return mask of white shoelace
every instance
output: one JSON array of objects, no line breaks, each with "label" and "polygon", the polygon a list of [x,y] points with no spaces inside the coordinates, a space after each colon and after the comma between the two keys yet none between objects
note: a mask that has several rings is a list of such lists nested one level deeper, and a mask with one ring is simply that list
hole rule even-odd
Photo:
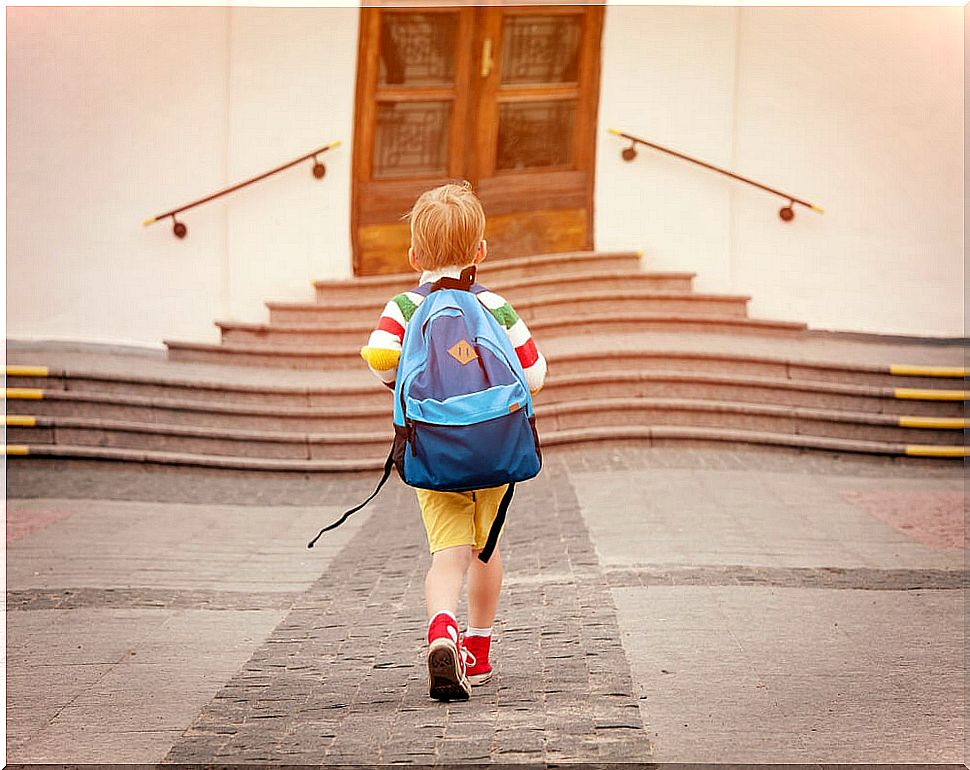
[{"label": "white shoelace", "polygon": [[477,664],[477,660],[473,653],[472,653],[461,643],[461,651],[466,668],[467,667],[472,667]]}]

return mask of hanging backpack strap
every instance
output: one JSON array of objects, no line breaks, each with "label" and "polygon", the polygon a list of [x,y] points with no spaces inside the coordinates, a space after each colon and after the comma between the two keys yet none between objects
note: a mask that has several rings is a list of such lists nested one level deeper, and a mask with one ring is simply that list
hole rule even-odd
[{"label": "hanging backpack strap", "polygon": [[361,509],[377,496],[383,486],[387,481],[391,473],[393,466],[393,446],[384,464],[382,479],[381,478],[372,494],[365,500],[355,507],[345,512],[337,521],[330,525],[323,528],[307,545],[308,548],[313,548],[317,540],[326,532],[334,529],[339,526],[353,514]]},{"label": "hanging backpack strap", "polygon": [[505,520],[507,511],[511,502],[514,493],[515,483],[508,484],[508,488],[503,496],[498,508],[495,518],[491,526],[484,546],[478,556],[480,561],[487,563],[495,548]]}]

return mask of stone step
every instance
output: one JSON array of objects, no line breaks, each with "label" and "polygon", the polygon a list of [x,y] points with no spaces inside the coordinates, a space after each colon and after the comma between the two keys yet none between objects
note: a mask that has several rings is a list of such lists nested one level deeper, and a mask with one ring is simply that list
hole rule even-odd
[{"label": "stone step", "polygon": [[[692,352],[611,350],[605,346],[600,354],[585,354],[577,358],[576,369],[565,363],[570,357],[549,357],[551,372],[571,371],[575,373],[613,371],[691,371],[721,373],[762,373],[779,377],[878,385],[885,387],[946,388],[945,378],[892,375],[889,365],[830,364],[770,357]],[[243,368],[254,367],[314,371],[348,374],[359,372],[364,376],[358,346],[342,346],[329,349],[267,346],[263,345],[222,345],[186,343],[179,349],[177,358],[181,362],[231,366]],[[725,339],[725,349],[730,349],[730,339]],[[953,386],[960,386],[963,382],[957,378]]]},{"label": "stone step", "polygon": [[313,349],[292,346],[187,342],[165,341],[170,361],[223,366],[296,369],[339,370],[355,370],[361,366],[360,349],[366,342]]},{"label": "stone step", "polygon": [[[479,272],[481,282],[496,288],[511,286],[520,281],[536,280],[545,275],[559,274],[594,277],[616,272],[640,271],[641,255],[634,251],[612,252],[583,251],[504,259],[489,258],[481,266]],[[318,280],[313,282],[317,300],[324,303],[351,301],[372,301],[382,304],[395,294],[414,286],[418,274],[412,273],[359,277],[348,280]],[[693,278],[693,273],[675,273],[671,276]]]},{"label": "stone step", "polygon": [[[642,312],[660,314],[741,318],[746,316],[749,297],[737,295],[698,294],[687,292],[659,292],[649,287],[642,287],[631,281],[626,288],[604,289],[597,285],[578,286],[574,292],[515,298],[502,294],[511,302],[519,316],[529,323],[537,319],[554,318],[570,313],[580,324],[585,316],[612,313]],[[372,303],[360,303],[353,305],[333,306],[311,303],[276,304],[268,303],[270,310],[270,326],[358,324],[375,326],[384,304]]]},{"label": "stone step", "polygon": [[[44,415],[25,418],[8,414],[8,444],[62,444],[108,446],[275,458],[368,456],[374,443],[391,442],[391,410],[335,409],[266,409],[258,411],[134,409],[109,402],[94,414]],[[758,431],[873,441],[949,445],[961,442],[965,419],[903,418],[885,414],[697,400],[616,398],[539,405],[536,409],[540,433],[600,427],[647,426],[686,426]]]},{"label": "stone step", "polygon": [[554,403],[593,398],[679,398],[765,404],[901,415],[929,416],[955,418],[963,416],[967,395],[965,391],[936,389],[920,390],[877,387],[845,383],[786,379],[754,376],[690,373],[638,372],[596,372],[550,377],[540,396]]},{"label": "stone step", "polygon": [[127,449],[270,459],[367,459],[383,451],[385,457],[393,436],[389,422],[384,432],[318,433],[242,430],[119,420],[64,417],[39,420],[37,427],[8,427],[8,443],[19,443],[21,438],[28,446],[58,444],[77,446],[97,446]]},{"label": "stone step", "polygon": [[66,460],[95,460],[110,463],[128,464],[137,463],[170,466],[197,467],[255,472],[343,472],[378,471],[383,467],[386,456],[367,460],[336,460],[332,459],[316,460],[275,459],[182,453],[169,451],[131,449],[111,447],[60,444],[27,446],[7,444],[6,448],[7,462],[33,462],[40,458],[48,458]]},{"label": "stone step", "polygon": [[[631,333],[659,329],[671,329],[731,334],[783,334],[796,335],[805,330],[805,325],[797,322],[775,321],[737,317],[631,311],[604,312],[599,308],[588,310],[579,319],[571,312],[579,308],[569,307],[556,314],[526,321],[535,337],[544,339],[586,333]],[[263,353],[267,348],[276,346],[310,351],[342,346],[364,345],[376,323],[346,323],[323,325],[279,324],[275,325],[237,322],[216,322],[221,329],[223,344],[234,350],[257,344]],[[196,352],[191,360],[207,360],[197,356],[206,350],[210,352],[220,346],[165,341],[174,360],[188,360],[181,355],[189,346]]]},{"label": "stone step", "polygon": [[[562,275],[553,273],[515,281],[494,288],[518,309],[523,304],[561,295],[572,296],[591,291],[608,292],[627,292],[634,290],[647,295],[663,296],[669,294],[676,296],[692,295],[693,273],[645,273],[637,271],[624,271],[595,276],[584,274]],[[267,301],[271,323],[341,321],[352,320],[373,321],[393,294],[377,295],[373,292],[364,292],[359,296],[348,291],[345,296],[338,294],[322,301],[308,302]],[[404,289],[415,288],[418,276],[413,273]]]},{"label": "stone step", "polygon": [[805,436],[840,438],[870,441],[952,445],[961,443],[967,422],[964,418],[927,418],[903,417],[887,414],[721,401],[660,398],[608,398],[576,401],[537,406],[539,428],[545,431],[570,431],[588,428],[636,426],[703,427],[730,430],[752,430],[776,434],[789,433]]},{"label": "stone step", "polygon": [[669,350],[612,350],[607,343],[602,349],[547,356],[550,372],[576,374],[615,371],[653,371],[765,376],[784,379],[861,384],[888,388],[959,389],[965,383],[956,369],[940,367],[895,367],[908,374],[896,374],[892,366],[857,363],[852,364],[783,358],[775,356]]},{"label": "stone step", "polygon": [[[139,404],[137,399],[109,399],[93,394],[86,398],[66,400],[52,399],[34,403],[11,401],[10,421],[18,420],[24,414],[39,421],[77,418],[134,422],[234,430],[293,431],[336,433],[355,433],[386,430],[391,421],[390,403],[368,407],[273,407],[258,405],[215,404],[204,402],[167,404],[161,401]],[[901,416],[871,412],[844,412],[739,402],[735,403],[684,399],[652,398],[629,399],[618,398],[561,403],[538,403],[537,411],[541,419],[558,420],[557,425],[564,426],[563,420],[581,421],[576,427],[591,423],[624,424],[627,415],[648,417],[657,424],[694,424],[692,414],[725,413],[732,419],[755,419],[761,416],[856,422],[879,427],[905,428],[906,432],[921,429],[951,433],[964,427],[966,421],[960,418]]]},{"label": "stone step", "polygon": [[[541,405],[600,398],[671,398],[832,409],[854,412],[955,418],[963,416],[967,392],[951,388],[912,389],[749,374],[685,371],[606,371],[558,373],[551,369],[546,386],[535,401]],[[133,375],[98,378],[80,376],[63,379],[58,387],[8,389],[8,411],[14,414],[96,414],[108,404],[137,412],[145,420],[150,410],[241,413],[293,409],[319,408],[387,411],[392,399],[390,391],[366,375],[357,384],[311,387],[221,385],[217,383],[162,382]]]},{"label": "stone step", "polygon": [[[147,375],[125,366],[101,369],[29,367],[30,373],[14,363],[7,367],[7,386],[17,388],[132,394],[177,400],[310,405],[346,392],[353,399],[362,394],[387,392],[366,370],[355,348],[341,351],[355,362],[354,369],[344,370],[328,367],[328,372],[257,369],[249,367],[211,367],[185,370],[185,365],[166,361]],[[868,385],[890,391],[928,391],[930,400],[939,390],[952,394],[942,400],[960,400],[966,372],[962,367],[932,365],[866,364],[690,350],[618,350],[607,341],[589,337],[595,342],[584,351],[548,355],[550,378],[617,372],[627,375],[637,372],[676,375],[686,374],[766,377],[779,380]],[[138,370],[146,369],[143,361],[134,360]]]},{"label": "stone step", "polygon": [[[606,441],[616,444],[629,442],[651,446],[682,445],[716,445],[726,447],[759,446],[896,456],[939,457],[965,457],[967,448],[960,446],[932,446],[755,431],[686,426],[643,426],[593,427],[573,430],[549,431],[543,434],[543,446],[546,457],[558,447]],[[383,465],[386,455],[379,441],[375,443],[373,456],[357,458],[306,458],[237,456],[122,447],[67,444],[6,445],[7,463],[31,462],[36,458],[52,458],[112,461],[118,463],[140,463],[217,468],[252,471],[338,472],[343,471],[378,471]],[[308,456],[314,451],[312,445],[306,444]]]}]

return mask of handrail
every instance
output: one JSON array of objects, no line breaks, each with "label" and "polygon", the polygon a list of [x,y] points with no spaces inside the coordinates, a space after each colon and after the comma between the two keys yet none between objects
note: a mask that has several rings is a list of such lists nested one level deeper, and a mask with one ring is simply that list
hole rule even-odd
[{"label": "handrail", "polygon": [[789,204],[780,209],[779,216],[785,222],[791,221],[795,216],[793,208],[794,204],[800,204],[820,214],[824,213],[824,208],[793,196],[730,171],[655,143],[650,142],[616,129],[611,128],[607,130],[613,134],[631,141],[630,147],[624,148],[621,154],[624,161],[632,161],[636,156],[635,144],[641,144],[666,153],[746,183],[781,197],[788,200]]},{"label": "handrail", "polygon": [[164,213],[144,220],[143,225],[148,226],[168,217],[172,218],[174,235],[180,239],[185,238],[188,230],[187,226],[176,219],[176,215],[180,213],[228,194],[296,165],[305,160],[313,158],[314,162],[312,169],[313,176],[319,180],[325,176],[326,170],[324,164],[320,162],[317,156],[340,145],[341,141],[337,140],[331,143],[278,167],[201,199]]}]

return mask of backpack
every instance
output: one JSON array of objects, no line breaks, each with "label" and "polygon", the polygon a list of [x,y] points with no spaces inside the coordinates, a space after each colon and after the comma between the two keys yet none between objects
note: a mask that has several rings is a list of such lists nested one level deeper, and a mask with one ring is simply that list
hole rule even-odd
[{"label": "backpack", "polygon": [[498,540],[514,490],[515,483],[535,477],[541,469],[541,452],[531,395],[522,367],[503,327],[476,296],[486,289],[475,282],[475,267],[466,268],[459,279],[447,278],[418,287],[414,292],[426,297],[409,321],[404,335],[394,391],[394,440],[380,481],[371,496],[323,530],[308,544],[309,549],[324,532],[334,529],[376,497],[395,466],[402,480],[410,486],[441,491],[460,492],[509,484],[478,559],[487,562]]}]

